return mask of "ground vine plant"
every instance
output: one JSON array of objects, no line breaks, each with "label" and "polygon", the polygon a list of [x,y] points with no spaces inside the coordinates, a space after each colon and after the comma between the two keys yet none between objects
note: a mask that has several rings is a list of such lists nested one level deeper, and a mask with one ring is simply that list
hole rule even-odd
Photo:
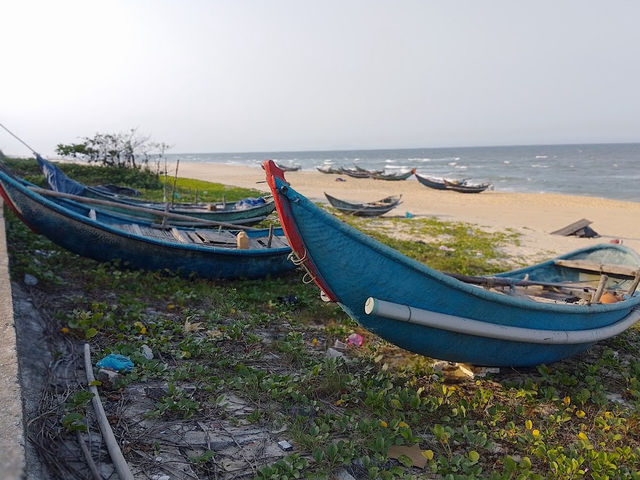
[{"label": "ground vine plant", "polygon": [[[410,479],[640,479],[640,334],[635,327],[573,359],[529,369],[482,372],[485,376],[452,376],[449,365],[406,353],[360,329],[337,306],[321,302],[316,288],[302,283],[299,271],[285,277],[254,281],[214,282],[132,270],[116,264],[100,264],[69,254],[31,232],[7,212],[11,275],[16,288],[25,289],[48,320],[59,358],[85,341],[91,345],[94,361],[112,352],[127,355],[135,365],[132,371],[112,379],[102,378],[98,388],[128,464],[140,479],[168,473],[178,478],[256,478],[261,479],[330,478],[339,473],[357,478]],[[420,219],[377,220],[357,225],[407,253],[440,269],[474,274],[489,273],[518,264],[517,258],[505,263],[499,251],[507,242],[518,242],[512,233],[490,234],[465,225]],[[48,383],[49,399],[37,427],[47,430],[48,450],[54,451],[77,436],[97,431],[87,407],[86,385],[78,382],[61,393]],[[364,345],[326,354],[328,350],[354,333],[364,336]],[[58,455],[55,471],[63,478],[84,478],[85,469],[63,465]],[[389,234],[398,230],[409,231],[411,239],[424,238],[425,242],[413,250],[409,241]],[[36,286],[23,284],[26,274],[37,279]],[[43,437],[30,431],[30,439]],[[444,242],[453,248],[436,248]]]}]

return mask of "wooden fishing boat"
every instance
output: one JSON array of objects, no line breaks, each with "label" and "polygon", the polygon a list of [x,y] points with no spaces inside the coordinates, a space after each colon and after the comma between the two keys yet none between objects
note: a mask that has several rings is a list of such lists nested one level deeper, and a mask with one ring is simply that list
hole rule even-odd
[{"label": "wooden fishing boat", "polygon": [[484,191],[492,185],[489,183],[472,184],[467,181],[461,182],[454,182],[444,179],[444,182],[446,186],[446,189],[455,191],[461,193],[480,193]]},{"label": "wooden fishing boat", "polygon": [[276,164],[282,171],[287,172],[299,171],[301,169],[301,165],[297,164],[284,164],[276,163]]},{"label": "wooden fishing boat", "polygon": [[341,173],[345,174],[354,178],[371,178],[375,175],[383,174],[385,170],[368,170],[358,166],[357,164],[352,167],[347,167],[341,168]]},{"label": "wooden fishing boat", "polygon": [[327,174],[338,174],[342,173],[342,168],[334,168],[330,165],[324,165],[320,166],[315,167],[319,172]]},{"label": "wooden fishing boat", "polygon": [[[264,198],[246,199],[236,202],[223,202],[219,203],[197,204],[182,203],[173,205],[161,202],[146,202],[141,200],[115,194],[107,189],[87,186],[70,178],[55,165],[43,159],[40,155],[36,155],[39,165],[50,187],[54,191],[122,204],[122,209],[115,205],[109,208],[120,213],[125,213],[129,211],[128,206],[136,206],[154,210],[169,212],[201,219],[240,225],[251,225],[259,222],[276,209],[272,198]],[[139,213],[151,221],[156,215],[152,213]]]},{"label": "wooden fishing boat", "polygon": [[[291,188],[274,164],[266,162],[265,169],[283,228],[299,264],[329,300],[338,303],[348,315],[373,333],[407,350],[439,359],[483,365],[508,366],[528,366],[552,362],[583,352],[596,342],[621,333],[640,318],[640,295],[635,291],[639,280],[640,255],[619,245],[607,244],[584,248],[534,266],[490,277],[457,278],[432,269],[363,234],[322,209]],[[597,303],[598,291],[617,290],[621,295],[617,303]],[[570,292],[568,297],[554,298],[555,290]],[[493,289],[486,289],[469,281],[494,285]],[[575,300],[581,295],[593,295],[591,300]],[[540,292],[540,296],[533,296],[529,290]]]},{"label": "wooden fishing boat", "polygon": [[186,276],[193,274],[210,279],[255,278],[281,274],[293,268],[287,259],[290,249],[279,229],[270,234],[268,229],[245,231],[249,241],[247,249],[237,249],[236,232],[229,230],[218,230],[161,226],[123,218],[114,213],[92,208],[87,205],[62,200],[54,201],[38,193],[4,171],[0,171],[0,193],[6,202],[24,223],[36,232],[45,236],[58,245],[77,254],[100,261],[121,261],[124,266],[139,269],[169,271]]},{"label": "wooden fishing boat", "polygon": [[474,184],[465,179],[461,180],[456,180],[436,177],[426,176],[415,173],[416,177],[421,184],[433,189],[444,190],[452,190],[461,193],[479,193],[484,191],[492,185],[489,183],[480,183]]},{"label": "wooden fishing boat", "polygon": [[349,176],[353,178],[370,178],[372,174],[354,169],[352,168],[341,168],[341,173]]},{"label": "wooden fishing boat", "polygon": [[441,190],[446,190],[447,186],[445,183],[443,178],[434,177],[421,175],[417,173],[415,173],[416,178],[421,184],[430,188]]},{"label": "wooden fishing boat", "polygon": [[416,169],[414,168],[410,170],[405,172],[395,172],[387,174],[383,173],[379,174],[372,174],[372,178],[380,180],[395,181],[404,180],[408,179],[412,175],[416,173]]},{"label": "wooden fishing boat", "polygon": [[330,195],[325,192],[324,194],[331,205],[335,208],[344,213],[351,215],[373,217],[382,215],[393,209],[401,203],[401,196],[390,196],[374,202],[364,203],[354,203],[339,199]]}]

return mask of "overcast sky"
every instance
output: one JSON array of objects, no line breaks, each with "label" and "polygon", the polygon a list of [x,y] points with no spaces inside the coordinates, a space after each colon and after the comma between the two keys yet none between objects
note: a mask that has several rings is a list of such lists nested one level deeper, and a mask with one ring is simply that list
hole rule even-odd
[{"label": "overcast sky", "polygon": [[[0,84],[0,122],[41,153],[52,155],[57,144],[77,142],[81,137],[137,129],[139,133],[172,145],[170,153],[430,147],[556,143],[640,142],[640,2],[612,0],[451,1],[301,0],[211,0],[5,1],[0,4],[0,41],[2,73]],[[0,130],[0,149],[11,154],[26,154],[29,150]]]}]

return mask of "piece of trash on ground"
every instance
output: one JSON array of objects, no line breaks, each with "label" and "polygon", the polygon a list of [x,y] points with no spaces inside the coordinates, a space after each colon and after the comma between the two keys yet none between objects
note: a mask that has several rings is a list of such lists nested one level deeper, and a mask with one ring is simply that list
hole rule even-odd
[{"label": "piece of trash on ground", "polygon": [[290,295],[288,296],[284,296],[278,297],[278,301],[282,304],[287,305],[294,305],[298,303],[299,301],[297,296],[295,295]]},{"label": "piece of trash on ground", "polygon": [[353,346],[357,347],[361,347],[362,346],[364,342],[364,338],[360,335],[356,333],[352,333],[354,334],[349,335],[347,339],[347,344]]},{"label": "piece of trash on ground", "polygon": [[100,368],[107,368],[116,371],[124,371],[126,372],[131,371],[134,365],[130,358],[120,354],[110,354],[105,357],[96,363],[96,366]]},{"label": "piece of trash on ground", "polygon": [[149,360],[153,359],[154,355],[153,352],[149,346],[145,344],[143,344],[141,348],[141,352],[144,357],[148,360]]},{"label": "piece of trash on ground", "polygon": [[338,350],[344,350],[347,348],[347,344],[339,340],[335,340],[334,344],[334,348]]},{"label": "piece of trash on ground", "polygon": [[445,245],[441,245],[439,248],[439,250],[448,252],[452,252],[455,251],[455,248],[452,248]]},{"label": "piece of trash on ground", "polygon": [[282,450],[287,451],[289,451],[293,449],[293,445],[288,442],[289,441],[284,440],[283,441],[279,441],[278,444]]},{"label": "piece of trash on ground", "polygon": [[405,214],[405,218],[414,218],[414,214],[410,213],[411,212],[406,212]]},{"label": "piece of trash on ground", "polygon": [[327,358],[343,358],[345,357],[344,353],[333,348],[328,348],[325,354]]}]

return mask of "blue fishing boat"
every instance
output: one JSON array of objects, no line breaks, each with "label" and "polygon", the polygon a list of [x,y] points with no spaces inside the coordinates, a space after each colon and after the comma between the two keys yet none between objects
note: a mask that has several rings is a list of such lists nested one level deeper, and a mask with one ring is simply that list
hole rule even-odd
[{"label": "blue fishing boat", "polygon": [[[291,187],[273,163],[265,161],[265,169],[283,228],[299,265],[305,269],[308,277],[318,285],[328,300],[338,303],[351,318],[373,333],[404,349],[434,358],[480,365],[505,366],[529,366],[557,361],[584,351],[596,342],[621,333],[640,318],[640,294],[635,292],[639,279],[640,255],[619,245],[607,244],[584,248],[534,266],[490,277],[458,278],[430,268],[363,234],[317,206]],[[613,303],[602,303],[599,296],[604,291],[618,300]],[[558,296],[557,291],[565,291],[568,295]],[[482,288],[484,282],[492,289]]]},{"label": "blue fishing boat", "polygon": [[248,238],[236,231],[177,227],[134,221],[116,214],[64,199],[51,199],[40,194],[33,188],[4,171],[0,171],[0,193],[7,204],[27,226],[64,248],[79,255],[101,261],[120,261],[125,267],[150,270],[167,270],[185,276],[194,275],[212,279],[255,278],[278,275],[293,269],[293,265],[287,260],[290,249],[280,229],[247,229],[244,233]]},{"label": "blue fishing boat", "polygon": [[374,202],[350,202],[342,200],[330,195],[325,192],[324,194],[331,206],[344,213],[351,215],[373,217],[384,215],[401,204],[401,195],[397,196],[390,196]]},{"label": "blue fishing boat", "polygon": [[489,183],[472,183],[465,179],[457,180],[422,175],[415,173],[416,178],[422,185],[439,190],[452,190],[461,193],[480,193],[493,186]]},{"label": "blue fishing boat", "polygon": [[414,168],[407,171],[396,172],[390,173],[382,173],[380,174],[376,173],[372,175],[372,178],[379,180],[396,181],[405,180],[416,173],[416,169]]},{"label": "blue fishing boat", "polygon": [[[148,202],[114,193],[113,188],[88,186],[70,178],[55,165],[36,154],[37,161],[51,189],[58,192],[100,200],[110,201],[116,204],[108,207],[112,210],[121,213],[130,211],[129,206],[140,207],[159,212],[168,212],[213,221],[239,225],[252,225],[258,223],[275,210],[275,206],[271,198],[248,198],[236,202],[202,203],[187,203],[169,204],[161,202]],[[160,214],[151,212],[144,212],[138,211],[139,216],[149,219],[157,218]]]}]

